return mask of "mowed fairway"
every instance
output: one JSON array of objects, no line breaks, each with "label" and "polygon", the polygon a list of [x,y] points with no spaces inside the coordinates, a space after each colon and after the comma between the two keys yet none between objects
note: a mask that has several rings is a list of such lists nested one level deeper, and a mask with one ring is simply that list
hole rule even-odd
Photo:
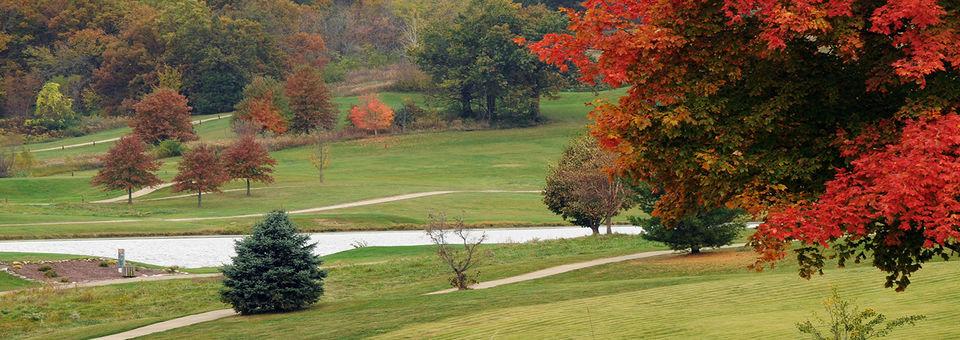
[{"label": "mowed fairway", "polygon": [[[433,296],[421,295],[440,285],[430,286],[408,278],[431,268],[403,253],[389,253],[395,260],[333,271],[327,298],[309,310],[295,313],[229,318],[159,334],[151,338],[173,339],[205,336],[217,338],[346,338],[377,337],[387,339],[405,338],[488,339],[569,338],[701,338],[724,339],[760,338],[764,339],[799,338],[794,324],[812,318],[812,312],[821,313],[823,300],[835,286],[844,297],[894,318],[915,314],[925,314],[928,319],[890,338],[950,338],[956,336],[956,324],[960,311],[955,307],[960,301],[954,279],[960,272],[956,262],[931,263],[914,277],[914,284],[903,294],[882,287],[883,275],[871,267],[826,270],[826,275],[809,281],[797,278],[795,265],[787,263],[775,270],[759,273],[744,268],[756,255],[748,251],[724,251],[700,256],[674,255],[584,269],[552,277],[488,289]],[[496,266],[483,271],[498,277],[503,266]],[[383,265],[394,267],[397,279],[391,280]],[[376,257],[368,257],[359,262],[376,263]],[[337,275],[361,276],[338,279]]]},{"label": "mowed fairway", "polygon": [[[316,230],[408,227],[422,223],[428,213],[443,210],[454,215],[463,214],[467,222],[476,225],[506,225],[559,224],[563,221],[545,209],[537,192],[479,193],[486,190],[536,191],[541,189],[547,166],[555,160],[570,138],[584,131],[587,108],[584,104],[597,98],[594,93],[562,93],[558,99],[543,101],[543,113],[549,120],[544,126],[498,130],[429,132],[371,138],[334,143],[331,147],[332,159],[322,184],[310,162],[311,147],[292,148],[271,153],[279,163],[275,174],[276,182],[266,188],[258,188],[249,199],[240,190],[205,196],[203,208],[195,208],[195,197],[166,198],[180,195],[167,188],[141,198],[133,205],[83,203],[118,196],[120,192],[101,192],[88,184],[95,171],[41,178],[16,178],[0,180],[0,200],[6,199],[10,204],[0,206],[0,238],[34,238],[138,235],[235,233],[250,225],[250,219],[229,219],[198,222],[169,222],[162,219],[202,217],[223,217],[267,212],[274,209],[298,210],[403,194],[442,190],[469,191],[406,201],[296,216],[304,230]],[[177,157],[165,159],[159,175],[168,181],[176,174]],[[49,226],[42,223],[133,220],[129,222]],[[400,103],[403,95],[385,96],[392,103]],[[231,191],[242,187],[238,181],[223,188]],[[355,97],[338,100],[345,106]],[[600,94],[606,97],[616,96],[616,91]]]}]

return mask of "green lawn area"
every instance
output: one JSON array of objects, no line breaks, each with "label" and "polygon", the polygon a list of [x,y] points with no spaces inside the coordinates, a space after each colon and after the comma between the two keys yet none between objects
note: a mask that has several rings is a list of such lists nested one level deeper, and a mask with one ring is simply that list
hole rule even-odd
[{"label": "green lawn area", "polygon": [[[547,278],[489,289],[434,296],[420,295],[442,287],[442,277],[420,273],[441,271],[418,246],[392,249],[365,249],[341,254],[341,260],[359,264],[332,270],[324,301],[308,310],[294,313],[229,318],[163,333],[149,338],[170,339],[197,337],[240,338],[356,338],[371,337],[394,338],[517,338],[798,338],[795,323],[812,318],[812,313],[822,311],[821,303],[835,286],[843,296],[894,318],[914,314],[925,314],[928,319],[890,338],[948,338],[956,335],[956,321],[960,313],[955,307],[960,299],[953,280],[960,271],[955,262],[928,263],[917,275],[909,290],[900,294],[882,287],[883,275],[873,268],[862,265],[826,270],[826,275],[808,281],[798,278],[795,265],[784,263],[776,269],[757,273],[744,268],[755,256],[752,252],[731,250],[699,256],[673,255],[589,268]],[[486,280],[530,270],[557,260],[543,252],[517,251],[513,261],[482,268]],[[579,249],[565,249],[566,254],[577,253]],[[391,258],[382,263],[381,256]],[[531,261],[522,256],[537,258]]]},{"label": "green lawn area", "polygon": [[[367,247],[327,256],[324,265],[329,271],[324,298],[310,309],[294,313],[233,317],[151,336],[164,339],[205,338],[519,338],[798,338],[794,324],[822,311],[821,303],[834,287],[861,306],[874,308],[892,318],[921,313],[928,317],[916,326],[894,334],[892,338],[948,338],[955,335],[960,297],[954,283],[960,269],[955,262],[930,263],[912,277],[913,283],[903,294],[882,287],[883,274],[866,265],[854,265],[842,270],[829,266],[824,276],[808,280],[797,278],[796,266],[788,261],[759,274],[745,268],[756,255],[746,250],[725,250],[698,256],[671,255],[593,267],[537,280],[488,289],[433,296],[421,295],[446,287],[447,273],[429,246]],[[217,301],[218,280],[183,280],[79,289],[46,294],[0,297],[0,337],[82,338],[109,334],[176,317],[226,307]],[[485,263],[479,269],[481,281],[502,278],[562,264],[664,248],[634,236],[619,235],[517,244],[484,245]]]},{"label": "green lawn area", "polygon": [[[309,160],[310,147],[294,148],[271,153],[280,162],[276,169],[276,182],[265,190],[256,190],[250,199],[238,191],[207,195],[202,209],[194,207],[195,198],[188,197],[165,200],[146,200],[177,195],[167,188],[149,195],[133,205],[80,203],[122,195],[118,192],[103,193],[88,185],[94,170],[52,177],[0,179],[0,201],[10,203],[0,206],[0,224],[29,224],[0,227],[0,238],[31,238],[232,233],[245,230],[251,220],[217,220],[197,222],[166,222],[161,219],[192,217],[216,217],[268,212],[273,209],[297,210],[410,193],[443,190],[481,191],[486,190],[536,191],[542,189],[546,166],[555,160],[569,139],[585,130],[587,107],[583,104],[596,98],[593,93],[563,93],[558,98],[543,100],[543,113],[550,121],[545,125],[529,128],[475,131],[427,132],[341,142],[332,144],[332,160],[324,183],[320,183]],[[320,230],[408,228],[421,223],[429,212],[443,210],[454,215],[464,215],[467,223],[475,225],[549,225],[564,224],[561,219],[547,211],[537,193],[472,193],[452,194],[392,203],[297,216],[297,221],[304,230]],[[101,220],[135,220],[131,222],[110,224],[39,225],[31,223],[67,222]],[[177,158],[165,159],[160,174],[166,180],[175,176]],[[396,106],[405,94],[383,94],[384,101]],[[241,189],[241,183],[235,181],[224,189]],[[344,106],[356,98],[341,98],[337,100]],[[618,94],[617,90],[600,94],[609,98]],[[51,205],[24,205],[38,203],[55,203]]]}]

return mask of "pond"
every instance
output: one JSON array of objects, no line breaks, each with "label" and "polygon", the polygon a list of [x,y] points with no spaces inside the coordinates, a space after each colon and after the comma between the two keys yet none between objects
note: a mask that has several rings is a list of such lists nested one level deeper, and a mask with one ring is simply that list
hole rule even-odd
[{"label": "pond", "polygon": [[[127,260],[166,266],[178,266],[190,268],[218,266],[231,261],[231,257],[235,255],[234,242],[243,236],[200,236],[196,237],[158,237],[46,240],[0,241],[0,252],[25,252],[73,254],[115,258],[117,254],[117,249],[124,248]],[[309,235],[312,241],[318,243],[315,252],[319,255],[326,255],[352,249],[359,245],[370,246],[406,246],[431,244],[424,231],[416,230],[409,231],[370,231],[314,233]],[[559,227],[499,228],[481,229],[471,229],[471,235],[487,234],[487,243],[519,243],[528,241],[579,237],[589,235],[590,229],[566,226]],[[614,232],[624,234],[640,234],[640,228],[631,226],[614,226]]]}]

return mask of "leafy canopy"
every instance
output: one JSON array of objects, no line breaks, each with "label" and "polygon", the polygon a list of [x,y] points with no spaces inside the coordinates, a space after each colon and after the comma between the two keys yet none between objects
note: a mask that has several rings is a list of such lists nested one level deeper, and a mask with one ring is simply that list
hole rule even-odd
[{"label": "leafy canopy", "polygon": [[[604,82],[613,86],[630,86],[619,102],[598,102],[591,115],[595,123],[591,131],[606,147],[619,153],[618,170],[636,179],[662,185],[663,194],[654,212],[670,225],[702,206],[715,207],[729,205],[771,215],[751,241],[761,255],[761,264],[783,258],[789,242],[797,240],[804,245],[797,250],[804,277],[822,268],[825,257],[821,248],[830,245],[840,258],[872,256],[875,265],[891,274],[886,283],[902,289],[909,283],[908,276],[933,256],[958,247],[953,174],[945,170],[958,159],[952,124],[960,99],[960,43],[959,4],[954,1],[831,0],[825,1],[783,0],[644,1],[622,2],[591,0],[583,2],[584,10],[568,11],[570,34],[549,34],[530,46],[541,59],[563,69],[575,67],[587,83]],[[908,151],[918,147],[933,154]]]}]

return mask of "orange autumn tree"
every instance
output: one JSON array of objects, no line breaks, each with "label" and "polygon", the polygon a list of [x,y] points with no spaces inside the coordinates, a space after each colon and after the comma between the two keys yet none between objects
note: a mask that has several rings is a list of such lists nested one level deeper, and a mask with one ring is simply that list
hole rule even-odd
[{"label": "orange autumn tree", "polygon": [[592,132],[606,148],[618,152],[617,169],[624,175],[654,184],[663,191],[654,213],[669,222],[679,220],[701,206],[732,206],[770,214],[750,242],[761,255],[758,265],[783,259],[792,241],[801,243],[795,250],[804,278],[820,271],[827,256],[823,249],[830,247],[841,261],[871,258],[875,266],[888,273],[886,284],[903,290],[910,282],[908,277],[930,259],[960,250],[960,176],[960,144],[957,139],[960,74],[960,2],[938,0],[726,0],[696,1],[674,0],[624,1],[587,0],[580,11],[568,11],[570,34],[550,34],[529,46],[543,60],[564,69],[576,69],[584,82],[628,87],[626,95],[614,102],[600,100],[594,104]]},{"label": "orange autumn tree", "polygon": [[135,135],[123,136],[101,159],[103,166],[92,180],[93,185],[103,186],[106,190],[124,190],[128,194],[127,203],[132,205],[132,194],[135,189],[156,185],[163,182],[154,174],[159,168],[161,163],[148,154],[145,143]]},{"label": "orange autumn tree", "polygon": [[376,94],[363,95],[360,99],[361,103],[352,107],[350,111],[349,118],[354,126],[363,130],[370,131],[374,131],[375,136],[381,130],[389,129],[393,125],[394,112],[391,108],[379,100]]},{"label": "orange autumn tree", "polygon": [[278,163],[269,154],[265,147],[256,141],[252,134],[247,134],[242,136],[224,151],[223,158],[224,167],[231,178],[238,179],[244,179],[246,182],[246,195],[250,197],[250,185],[251,181],[255,181],[263,183],[271,183],[275,180],[272,175],[273,167]]},{"label": "orange autumn tree", "polygon": [[176,192],[188,191],[197,193],[197,206],[202,208],[202,196],[204,192],[220,192],[220,186],[224,183],[230,180],[230,178],[218,156],[213,148],[205,144],[199,144],[183,155],[183,157],[178,166],[179,173],[175,176],[173,191]]},{"label": "orange autumn tree", "polygon": [[277,135],[282,134],[287,131],[287,126],[286,122],[283,118],[279,109],[274,104],[273,94],[272,93],[262,98],[258,98],[250,100],[248,114],[245,116],[246,120],[252,124],[260,131],[270,131]]}]

